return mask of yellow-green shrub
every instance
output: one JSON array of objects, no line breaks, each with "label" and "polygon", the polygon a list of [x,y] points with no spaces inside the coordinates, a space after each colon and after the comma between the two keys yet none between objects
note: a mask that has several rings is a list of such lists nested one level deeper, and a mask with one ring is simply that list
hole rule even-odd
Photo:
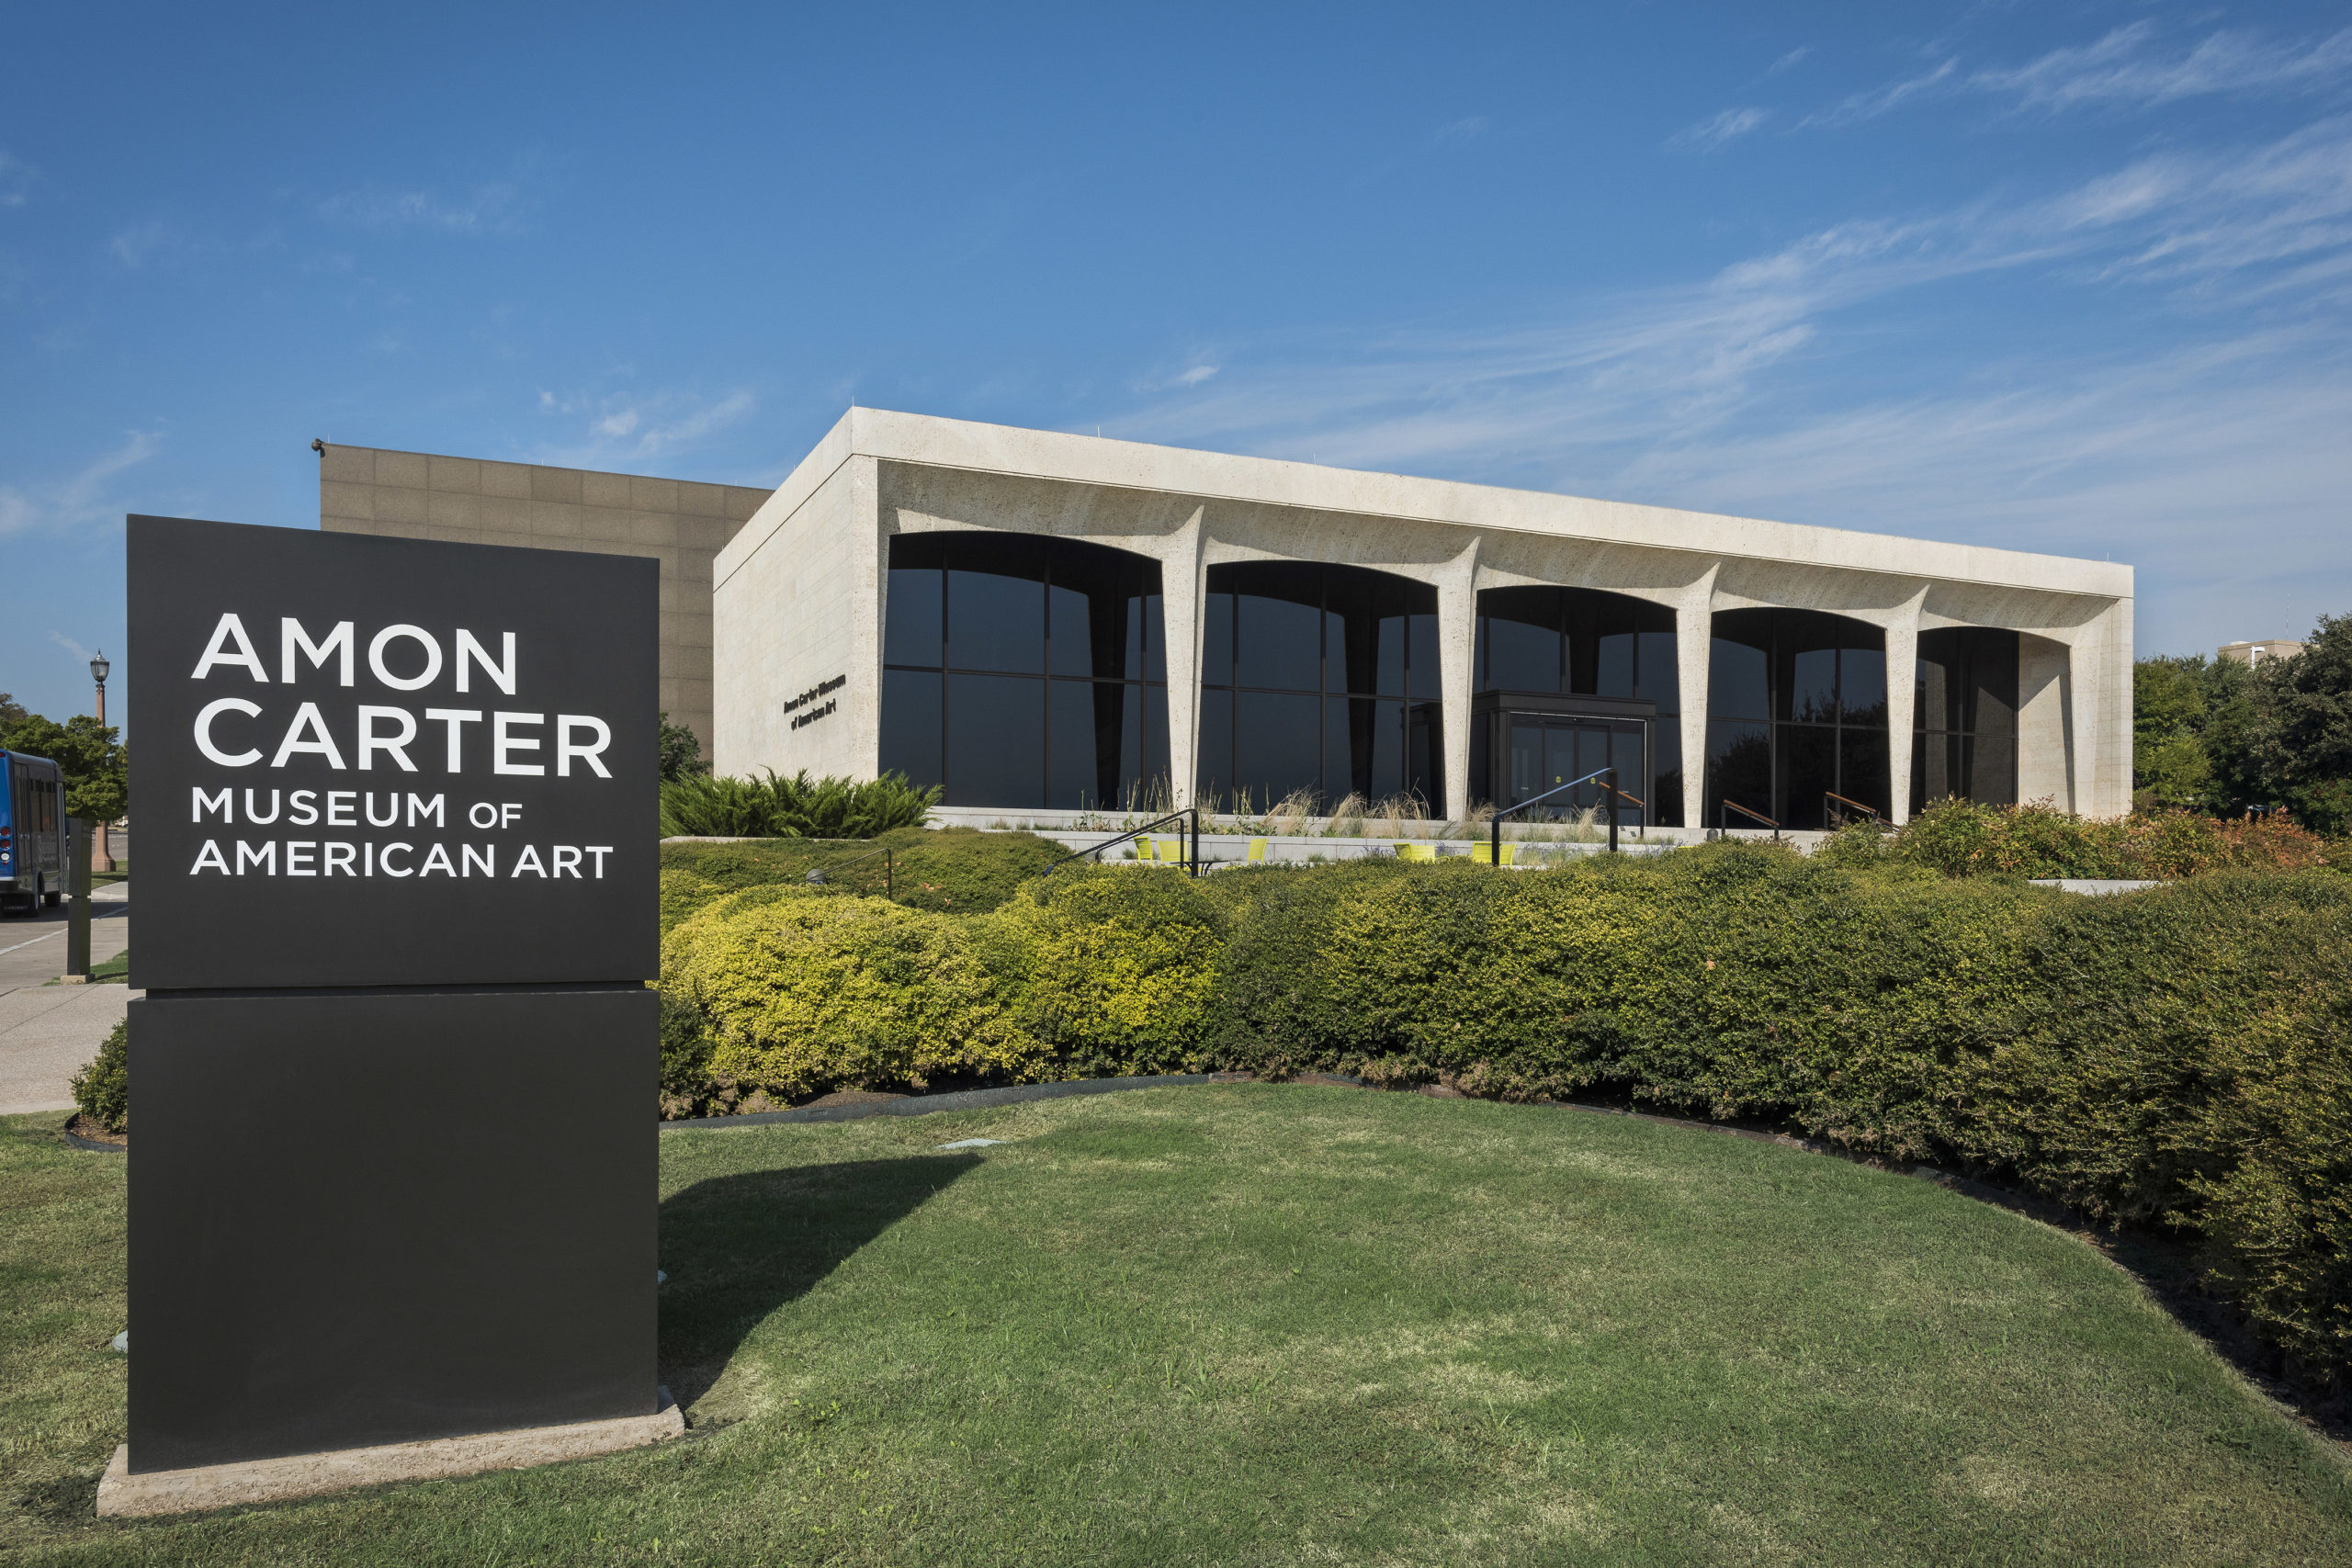
[{"label": "yellow-green shrub", "polygon": [[686,919],[726,893],[728,888],[691,870],[665,867],[659,872],[660,897],[660,931],[664,937]]},{"label": "yellow-green shrub", "polygon": [[1204,1031],[1223,947],[1224,911],[1192,879],[1135,868],[1074,868],[1032,884],[988,920],[1000,944],[990,956],[1000,971],[1017,980],[1017,1016],[1025,1032],[1046,1043],[1067,1076],[1113,1076],[1201,1070]]},{"label": "yellow-green shrub", "polygon": [[965,925],[949,918],[874,899],[785,887],[743,890],[719,899],[679,925],[663,942],[662,985],[665,995],[700,1010],[715,1036],[710,1072],[782,1100],[840,1087],[925,1087],[938,1074],[983,1074],[1021,1078],[1035,1076],[1043,1052],[1010,1018],[1000,984],[979,958]]}]

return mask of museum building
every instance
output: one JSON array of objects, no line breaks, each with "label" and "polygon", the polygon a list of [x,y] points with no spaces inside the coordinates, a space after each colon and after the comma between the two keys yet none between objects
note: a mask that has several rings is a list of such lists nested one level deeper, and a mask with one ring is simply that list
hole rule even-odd
[{"label": "museum building", "polygon": [[2129,566],[855,409],[772,491],[322,444],[322,521],[328,529],[650,555],[662,559],[662,701],[703,737],[718,773],[904,773],[956,807],[1035,813],[1182,804],[1256,811],[1303,790],[1321,805],[1414,796],[1434,816],[1519,802],[1602,767],[1615,767],[1627,827],[1811,829],[1868,809],[1898,821],[1948,794],[1996,803],[2045,798],[2088,816],[2120,815],[2130,807],[2132,573]]}]

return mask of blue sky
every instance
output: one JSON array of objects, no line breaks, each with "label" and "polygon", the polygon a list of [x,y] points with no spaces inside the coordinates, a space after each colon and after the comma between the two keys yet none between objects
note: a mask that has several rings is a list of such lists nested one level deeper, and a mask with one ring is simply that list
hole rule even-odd
[{"label": "blue sky", "polygon": [[325,7],[14,6],[0,28],[0,688],[56,715],[87,706],[86,649],[122,647],[121,515],[129,510],[315,526],[312,438],[764,485],[778,479],[850,402],[2132,562],[2142,653],[2300,632],[2352,597],[2352,15],[2336,6],[2040,4],[1485,7],[401,7],[371,21]]}]

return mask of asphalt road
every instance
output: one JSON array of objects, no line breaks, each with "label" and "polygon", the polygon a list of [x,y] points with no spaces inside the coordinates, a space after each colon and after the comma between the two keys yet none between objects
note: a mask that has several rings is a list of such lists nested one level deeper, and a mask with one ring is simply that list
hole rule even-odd
[{"label": "asphalt road", "polygon": [[[122,984],[68,986],[48,985],[62,973],[65,963],[66,908],[62,905],[32,917],[0,918],[0,1114],[71,1109],[70,1079],[94,1055],[108,1032],[121,1020],[131,994]],[[130,939],[129,883],[98,888],[93,895],[92,962],[97,964],[125,950]]]}]

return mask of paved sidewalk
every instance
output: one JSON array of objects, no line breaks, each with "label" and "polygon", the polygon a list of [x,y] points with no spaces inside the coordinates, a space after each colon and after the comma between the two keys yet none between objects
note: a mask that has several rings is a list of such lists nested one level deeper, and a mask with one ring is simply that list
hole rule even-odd
[{"label": "paved sidewalk", "polygon": [[[64,987],[46,984],[62,973],[65,959],[65,908],[42,910],[38,918],[0,919],[0,1114],[71,1109],[70,1078],[94,1055],[107,1032],[122,1019],[131,993],[121,984]],[[120,953],[129,944],[129,884],[121,882],[93,893],[92,958],[94,964]]]}]

